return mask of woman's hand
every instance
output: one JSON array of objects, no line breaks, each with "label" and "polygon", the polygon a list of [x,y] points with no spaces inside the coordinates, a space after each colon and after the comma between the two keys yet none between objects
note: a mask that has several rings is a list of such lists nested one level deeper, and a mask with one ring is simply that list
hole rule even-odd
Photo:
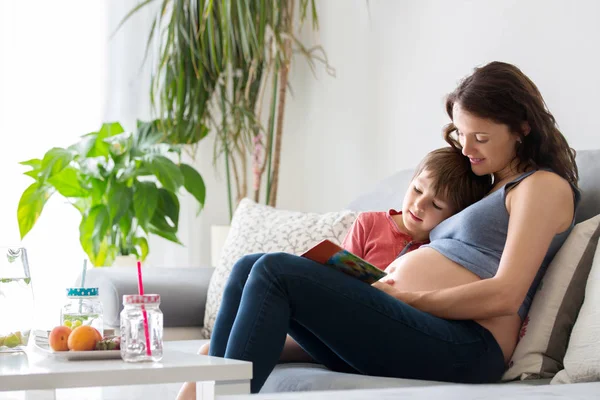
[{"label": "woman's hand", "polygon": [[411,305],[413,304],[415,300],[419,298],[422,292],[409,292],[401,291],[393,286],[395,281],[391,278],[384,277],[380,280],[372,284],[372,286],[403,302],[406,304]]},{"label": "woman's hand", "polygon": [[393,273],[396,269],[396,266],[394,262],[393,262],[383,271],[385,272],[389,275]]}]

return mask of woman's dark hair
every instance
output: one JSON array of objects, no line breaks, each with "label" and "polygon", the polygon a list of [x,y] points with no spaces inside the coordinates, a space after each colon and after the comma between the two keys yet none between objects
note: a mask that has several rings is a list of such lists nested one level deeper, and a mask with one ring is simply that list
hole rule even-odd
[{"label": "woman's dark hair", "polygon": [[[517,156],[519,160],[519,167],[530,168],[550,168],[577,188],[578,171],[575,159],[575,152],[568,144],[565,138],[558,128],[554,116],[550,113],[540,92],[534,83],[519,69],[514,65],[496,61],[475,69],[471,75],[465,78],[453,92],[448,95],[446,102],[446,112],[452,120],[454,104],[458,103],[465,111],[482,118],[506,125],[521,138],[521,143],[517,143]],[[460,144],[452,134],[457,130],[454,124],[450,123],[444,127],[443,135],[446,142],[457,149],[461,149]],[[528,135],[523,134],[523,122],[528,122],[531,129]]]},{"label": "woman's dark hair", "polygon": [[477,176],[471,169],[469,158],[463,156],[460,150],[452,147],[444,147],[430,152],[424,157],[417,167],[412,178],[414,179],[424,171],[427,171],[432,182],[432,186],[435,196],[442,195],[454,208],[454,212],[459,212],[474,203],[482,199],[492,188],[492,180],[490,175]]}]

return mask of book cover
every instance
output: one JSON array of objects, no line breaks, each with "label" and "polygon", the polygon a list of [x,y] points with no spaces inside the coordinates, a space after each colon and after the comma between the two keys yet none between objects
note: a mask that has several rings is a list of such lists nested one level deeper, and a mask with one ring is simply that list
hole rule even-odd
[{"label": "book cover", "polygon": [[328,240],[324,240],[319,243],[301,255],[301,256],[331,267],[356,278],[364,282],[371,284],[379,280],[388,274],[378,268],[336,244]]}]

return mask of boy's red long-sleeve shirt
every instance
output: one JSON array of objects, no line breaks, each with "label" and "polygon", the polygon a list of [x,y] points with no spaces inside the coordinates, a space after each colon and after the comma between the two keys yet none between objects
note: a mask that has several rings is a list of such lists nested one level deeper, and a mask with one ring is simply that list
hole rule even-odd
[{"label": "boy's red long-sleeve shirt", "polygon": [[[387,212],[383,211],[379,212],[364,212],[359,214],[343,241],[342,247],[377,267],[383,270],[393,261],[394,261],[406,246],[412,242],[412,237],[400,229],[392,217],[394,215],[401,215],[402,212],[391,209]],[[411,251],[416,249],[427,242],[414,242],[407,251]]]}]

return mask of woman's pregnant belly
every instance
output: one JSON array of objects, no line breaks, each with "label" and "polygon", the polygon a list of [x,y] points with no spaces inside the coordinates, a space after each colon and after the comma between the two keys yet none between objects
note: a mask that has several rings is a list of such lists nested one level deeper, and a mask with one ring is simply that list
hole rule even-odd
[{"label": "woman's pregnant belly", "polygon": [[[389,277],[395,280],[393,286],[399,290],[408,292],[437,290],[459,286],[481,280],[478,276],[460,265],[448,259],[434,249],[425,247],[411,252],[397,259],[388,266],[387,270],[393,269],[385,279]],[[493,334],[503,351],[507,362],[515,348],[521,323],[520,317],[516,314],[510,316],[493,318],[475,321],[487,329]]]}]

